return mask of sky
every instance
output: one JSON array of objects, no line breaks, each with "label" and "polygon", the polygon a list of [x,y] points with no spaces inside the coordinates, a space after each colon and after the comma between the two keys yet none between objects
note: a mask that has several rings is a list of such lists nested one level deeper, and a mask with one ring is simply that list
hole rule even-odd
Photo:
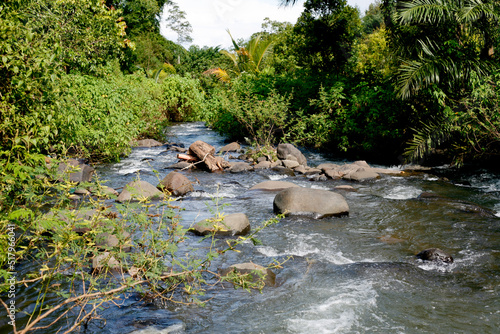
[{"label": "sky", "polygon": [[[177,0],[179,6],[187,15],[187,19],[192,26],[193,30],[191,36],[194,41],[190,44],[183,44],[187,47],[192,44],[200,46],[220,46],[225,49],[231,45],[231,39],[226,31],[228,28],[235,39],[248,39],[252,34],[261,30],[261,26],[265,18],[268,17],[273,21],[288,22],[295,23],[303,8],[303,0],[299,0],[295,5],[286,7],[280,6],[281,0]],[[349,5],[358,7],[363,15],[368,6],[375,0],[348,0]],[[166,24],[162,21],[161,26],[161,34],[172,41],[178,40],[176,34],[166,28]]]}]

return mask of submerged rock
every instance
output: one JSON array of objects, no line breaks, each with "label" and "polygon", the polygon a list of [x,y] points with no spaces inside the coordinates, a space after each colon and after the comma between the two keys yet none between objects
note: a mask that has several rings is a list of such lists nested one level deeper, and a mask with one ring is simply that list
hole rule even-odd
[{"label": "submerged rock", "polygon": [[417,257],[418,258],[424,261],[430,261],[448,263],[453,263],[453,257],[447,253],[438,248],[430,248],[432,249],[427,249],[422,251],[416,255]]},{"label": "submerged rock", "polygon": [[349,207],[343,196],[337,193],[325,190],[297,187],[299,188],[289,188],[282,191],[276,195],[273,204],[274,212],[278,214],[300,214],[311,215],[317,218],[321,218],[331,216],[339,216],[348,215],[349,211]]}]

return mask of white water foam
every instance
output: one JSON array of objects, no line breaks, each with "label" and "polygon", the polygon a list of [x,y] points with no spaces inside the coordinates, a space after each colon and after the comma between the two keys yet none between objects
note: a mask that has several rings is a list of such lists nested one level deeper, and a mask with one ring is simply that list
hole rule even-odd
[{"label": "white water foam", "polygon": [[331,296],[325,300],[319,300],[317,304],[311,305],[307,310],[299,311],[299,316],[289,319],[288,330],[293,333],[313,333],[318,334],[341,333],[348,333],[353,331],[354,327],[358,327],[360,320],[368,314],[372,313],[371,310],[376,308],[377,300],[378,295],[372,286],[371,282],[365,280],[357,282],[350,281],[334,287],[313,292],[321,296]]},{"label": "white water foam", "polygon": [[409,186],[396,186],[387,192],[383,197],[387,199],[405,200],[413,198],[417,198],[422,192],[422,190],[415,187]]},{"label": "white water foam", "polygon": [[288,178],[290,176],[286,175],[269,175],[269,179],[273,181],[276,181]]},{"label": "white water foam", "polygon": [[[340,265],[354,263],[354,261],[349,259],[343,255],[343,253],[335,248],[335,243],[331,240],[322,235],[312,233],[314,234],[301,234],[297,235],[291,234],[288,235],[289,240],[287,249],[280,251],[270,246],[261,246],[256,249],[262,254],[269,257],[286,256],[299,256],[303,257],[307,256],[316,255],[322,259],[332,263]],[[323,246],[321,250],[312,244],[320,244]],[[318,239],[324,239],[319,243]]]}]

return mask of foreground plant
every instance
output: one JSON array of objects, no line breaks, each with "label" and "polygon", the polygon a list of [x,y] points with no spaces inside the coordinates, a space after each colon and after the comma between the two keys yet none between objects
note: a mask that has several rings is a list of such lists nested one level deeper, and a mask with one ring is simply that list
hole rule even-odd
[{"label": "foreground plant", "polygon": [[[99,311],[104,307],[116,304],[131,294],[171,303],[202,304],[206,287],[223,282],[223,276],[210,269],[211,260],[229,251],[235,251],[237,246],[248,240],[256,242],[255,234],[277,220],[269,220],[247,237],[228,241],[225,247],[215,247],[215,239],[212,235],[209,251],[199,255],[189,255],[191,247],[187,242],[187,230],[180,223],[179,210],[170,197],[158,203],[144,198],[135,203],[109,205],[103,199],[89,198],[89,202],[77,209],[71,205],[68,196],[77,184],[66,182],[54,183],[46,170],[36,178],[27,178],[26,183],[35,186],[34,190],[23,192],[24,197],[13,198],[6,196],[7,186],[1,188],[3,210],[0,218],[2,233],[2,250],[0,258],[2,279],[0,288],[7,298],[0,299],[1,306],[12,316],[9,323],[16,334],[52,328],[68,333],[99,318]],[[12,184],[20,189],[21,181],[4,178],[5,184]],[[17,170],[22,179],[35,171],[32,167],[26,167],[26,174]],[[215,220],[222,217],[216,200]],[[35,300],[21,297],[38,291]],[[35,205],[25,200],[36,198]],[[36,205],[43,202],[46,208]],[[245,287],[253,285],[245,282]],[[19,166],[16,162],[11,168]]]}]

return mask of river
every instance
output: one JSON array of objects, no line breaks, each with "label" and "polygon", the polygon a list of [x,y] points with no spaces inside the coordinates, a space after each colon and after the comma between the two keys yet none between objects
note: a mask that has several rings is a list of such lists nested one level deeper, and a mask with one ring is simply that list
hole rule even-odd
[{"label": "river", "polygon": [[[409,176],[383,176],[379,179],[360,183],[340,180],[312,181],[302,175],[288,176],[269,170],[254,171],[243,173],[209,173],[197,170],[183,173],[192,181],[198,180],[194,191],[178,201],[183,209],[182,224],[189,226],[199,220],[210,217],[206,204],[214,196],[220,196],[228,206],[223,209],[225,213],[245,212],[254,227],[274,216],[272,203],[275,193],[249,192],[251,186],[267,180],[284,180],[306,187],[331,190],[337,185],[351,185],[357,191],[339,191],[346,199],[350,208],[349,217],[317,219],[303,217],[288,217],[260,232],[258,237],[264,245],[245,244],[240,253],[232,253],[217,260],[214,265],[222,267],[248,261],[263,265],[293,257],[283,265],[283,269],[276,270],[278,286],[265,288],[262,293],[220,288],[207,290],[207,298],[212,298],[205,307],[195,306],[145,304],[132,296],[119,307],[111,307],[103,312],[107,324],[91,325],[87,333],[314,333],[497,333],[500,327],[500,218],[486,214],[479,207],[491,210],[496,214],[500,209],[500,176],[484,171],[478,171],[470,175],[449,174],[447,179],[428,173],[416,173]],[[158,180],[153,170],[159,171],[161,178],[170,172],[166,167],[176,162],[176,153],[159,147],[136,149],[119,163],[97,166],[98,175],[111,187],[118,188],[133,180],[139,171],[141,179],[157,185]],[[200,139],[220,149],[225,144],[223,138],[200,123],[181,123],[168,128],[168,141],[188,146]],[[449,265],[425,263],[415,257],[422,249],[438,247],[454,256],[455,262]],[[346,163],[315,152],[303,151],[311,167],[325,162]],[[434,194],[422,198],[421,194]],[[436,174],[446,174],[444,169]]]}]

